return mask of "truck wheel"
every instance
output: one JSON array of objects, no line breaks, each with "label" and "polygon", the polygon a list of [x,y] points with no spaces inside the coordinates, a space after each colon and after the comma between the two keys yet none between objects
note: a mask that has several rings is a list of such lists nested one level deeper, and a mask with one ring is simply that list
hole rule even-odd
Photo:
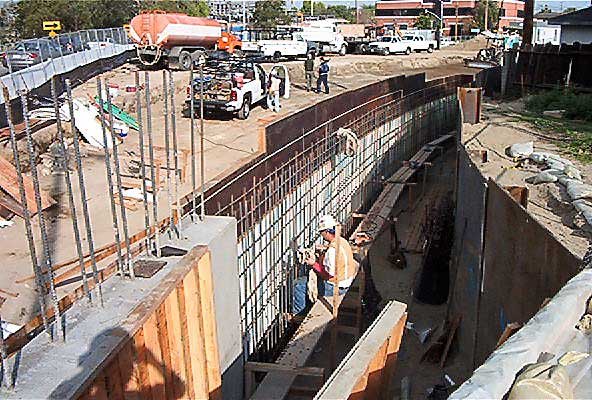
[{"label": "truck wheel", "polygon": [[388,56],[390,53],[390,52],[389,48],[384,48],[382,52],[382,53],[384,56]]},{"label": "truck wheel", "polygon": [[412,48],[408,47],[405,52],[406,55],[410,55],[411,53],[411,49]]},{"label": "truck wheel", "polygon": [[273,58],[272,56],[274,62],[279,62],[281,59],[281,53],[278,51],[277,51],[273,54]]},{"label": "truck wheel", "polygon": [[242,105],[238,112],[238,118],[242,120],[246,120],[248,117],[250,113],[250,97],[251,96],[247,95],[245,97]]},{"label": "truck wheel", "polygon": [[347,53],[347,46],[344,44],[343,44],[340,49],[339,54],[341,56],[345,56]]},{"label": "truck wheel", "polygon": [[433,53],[434,49],[433,46],[430,45],[427,50],[428,53]]},{"label": "truck wheel", "polygon": [[190,53],[186,51],[181,51],[179,55],[179,63],[180,67],[184,70],[190,70],[192,66],[192,57]]}]

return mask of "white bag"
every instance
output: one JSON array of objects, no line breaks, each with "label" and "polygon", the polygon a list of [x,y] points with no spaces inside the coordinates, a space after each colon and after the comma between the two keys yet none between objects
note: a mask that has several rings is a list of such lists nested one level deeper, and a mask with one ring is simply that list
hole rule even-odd
[{"label": "white bag", "polygon": [[524,143],[517,143],[510,146],[508,150],[508,155],[513,158],[528,158],[534,151],[534,143],[531,141]]}]

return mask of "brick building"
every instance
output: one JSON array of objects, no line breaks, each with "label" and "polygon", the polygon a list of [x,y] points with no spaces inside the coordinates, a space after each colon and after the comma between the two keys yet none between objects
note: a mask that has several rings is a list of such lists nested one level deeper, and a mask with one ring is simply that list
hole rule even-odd
[{"label": "brick building", "polygon": [[[426,9],[435,12],[434,6],[434,2],[421,0],[382,0],[376,2],[376,19],[379,25],[392,25],[401,29],[413,28],[413,25],[417,17]],[[452,0],[443,2],[444,24],[444,35],[455,35],[457,23],[458,25],[458,35],[466,35],[470,33],[473,18],[473,14],[477,1],[471,0]],[[516,0],[504,0],[500,2],[500,29],[521,25],[524,14],[524,1]]]}]

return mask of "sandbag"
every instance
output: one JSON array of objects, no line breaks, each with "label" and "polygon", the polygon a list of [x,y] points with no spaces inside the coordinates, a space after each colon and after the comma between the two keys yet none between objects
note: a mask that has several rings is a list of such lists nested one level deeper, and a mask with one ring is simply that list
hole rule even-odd
[{"label": "sandbag", "polygon": [[591,227],[592,225],[592,203],[589,202],[583,199],[579,199],[572,202],[572,204],[577,211],[582,214],[582,215],[586,221]]},{"label": "sandbag", "polygon": [[585,184],[575,180],[572,180],[567,183],[566,188],[568,195],[572,201],[584,198],[592,198],[592,185]]},{"label": "sandbag", "polygon": [[565,366],[575,363],[587,357],[589,354],[569,351],[565,354],[554,364],[547,362],[541,362],[528,365],[520,372],[515,381],[508,396],[508,400],[543,399],[574,399],[573,388]]},{"label": "sandbag", "polygon": [[554,169],[548,169],[541,172],[534,176],[527,179],[528,183],[536,184],[547,183],[558,182],[559,177],[563,175],[563,171]]},{"label": "sandbag", "polygon": [[521,143],[517,143],[510,146],[506,151],[509,156],[513,158],[528,158],[534,151],[534,145],[533,140],[529,142]]}]

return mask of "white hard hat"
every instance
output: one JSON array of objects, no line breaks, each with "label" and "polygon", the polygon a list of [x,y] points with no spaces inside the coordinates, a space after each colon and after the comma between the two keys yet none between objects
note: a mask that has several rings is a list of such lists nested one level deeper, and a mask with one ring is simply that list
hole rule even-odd
[{"label": "white hard hat", "polygon": [[335,228],[337,224],[336,220],[330,215],[325,215],[320,218],[320,220],[318,228],[319,231],[323,231],[329,229],[335,229]]}]

